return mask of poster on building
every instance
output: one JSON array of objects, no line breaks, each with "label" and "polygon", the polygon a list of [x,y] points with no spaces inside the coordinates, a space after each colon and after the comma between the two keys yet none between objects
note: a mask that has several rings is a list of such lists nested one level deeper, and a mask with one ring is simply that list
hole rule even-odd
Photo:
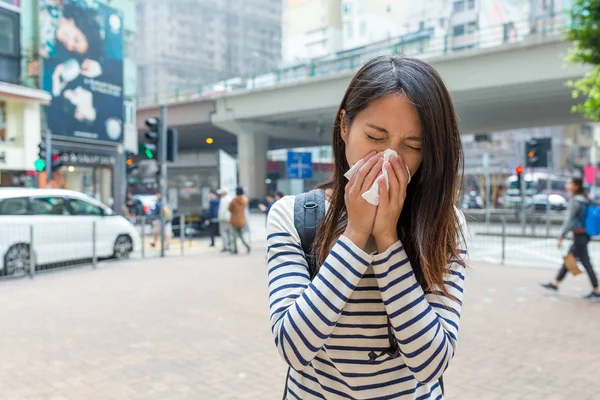
[{"label": "poster on building", "polygon": [[40,52],[43,62],[43,89],[52,94],[51,104],[45,108],[48,128],[54,135],[114,142],[123,142],[123,118],[124,110],[123,87],[123,17],[121,12],[98,2],[98,0],[40,0]]}]

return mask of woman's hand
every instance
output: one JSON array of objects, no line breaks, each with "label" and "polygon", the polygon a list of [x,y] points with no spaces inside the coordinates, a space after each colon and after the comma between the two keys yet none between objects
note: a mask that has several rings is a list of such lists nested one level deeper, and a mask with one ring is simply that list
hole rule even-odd
[{"label": "woman's hand", "polygon": [[401,156],[397,158],[391,157],[390,162],[385,165],[387,171],[389,182],[389,192],[387,189],[384,176],[379,177],[379,203],[372,232],[376,242],[378,252],[382,253],[398,240],[397,229],[397,224],[405,202],[408,183],[410,179],[408,170]]},{"label": "woman's hand", "polygon": [[378,153],[373,152],[368,155],[363,164],[346,185],[344,198],[348,215],[348,223],[344,235],[363,250],[369,238],[372,233],[377,207],[369,203],[362,197],[362,193],[366,192],[372,185],[380,174],[383,162],[383,157],[382,152]]}]

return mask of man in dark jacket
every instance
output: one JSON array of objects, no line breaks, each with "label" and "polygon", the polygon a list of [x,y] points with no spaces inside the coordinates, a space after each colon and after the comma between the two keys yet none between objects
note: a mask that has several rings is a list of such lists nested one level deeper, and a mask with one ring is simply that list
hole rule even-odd
[{"label": "man in dark jacket", "polygon": [[215,192],[211,191],[209,194],[209,206],[208,215],[205,224],[207,226],[211,241],[210,247],[215,247],[215,236],[218,236],[219,228],[219,223],[218,219],[219,211],[219,206],[220,200]]}]

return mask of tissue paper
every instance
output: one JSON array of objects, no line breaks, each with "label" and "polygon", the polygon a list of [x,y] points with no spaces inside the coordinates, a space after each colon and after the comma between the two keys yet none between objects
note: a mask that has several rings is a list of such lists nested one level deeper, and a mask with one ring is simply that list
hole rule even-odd
[{"label": "tissue paper", "polygon": [[[365,200],[371,204],[375,205],[379,205],[379,185],[377,179],[373,184],[369,190],[362,194],[362,196]],[[398,157],[397,152],[391,149],[388,149],[383,152],[384,160],[382,167],[382,174],[385,178],[387,190],[389,190],[389,180],[387,172],[385,168],[386,163],[388,163],[391,157]],[[348,170],[344,175],[349,181],[352,177],[364,163],[364,159],[361,159]],[[409,175],[409,179],[408,183],[410,183],[411,177],[410,169],[405,165]],[[381,176],[380,174],[378,178]]]}]

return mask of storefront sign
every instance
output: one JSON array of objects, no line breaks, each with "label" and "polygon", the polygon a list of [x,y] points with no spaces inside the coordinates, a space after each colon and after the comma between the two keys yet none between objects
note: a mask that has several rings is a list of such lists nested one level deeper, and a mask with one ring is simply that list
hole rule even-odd
[{"label": "storefront sign", "polygon": [[85,153],[69,151],[59,153],[59,160],[64,164],[82,165],[105,166],[114,166],[116,162],[116,158],[112,155],[98,154]]},{"label": "storefront sign", "polygon": [[124,109],[123,86],[123,17],[122,13],[95,0],[40,0],[40,51],[43,61],[43,89],[53,94],[51,102],[46,109],[48,127],[54,135],[114,142],[123,142],[123,119]]}]

